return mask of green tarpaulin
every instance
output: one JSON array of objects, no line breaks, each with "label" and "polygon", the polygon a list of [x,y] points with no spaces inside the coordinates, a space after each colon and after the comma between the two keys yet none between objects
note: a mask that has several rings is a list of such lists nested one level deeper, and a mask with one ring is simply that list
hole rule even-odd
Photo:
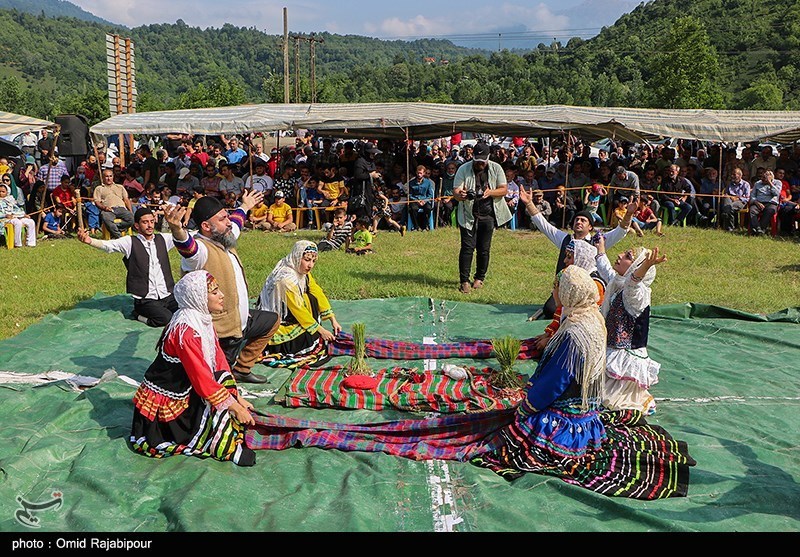
[{"label": "green tarpaulin", "polygon": [[[800,317],[794,308],[766,316],[695,304],[655,307],[650,336],[650,355],[662,364],[659,383],[651,390],[658,400],[658,412],[650,419],[687,443],[698,465],[693,468],[688,497],[650,502],[605,497],[553,478],[529,474],[513,482],[466,463],[433,461],[419,462],[392,456],[310,448],[259,452],[254,468],[181,456],[157,460],[134,454],[127,444],[135,385],[124,378],[140,381],[153,356],[159,332],[129,318],[132,305],[128,296],[97,296],[47,319],[0,343],[0,371],[37,375],[57,370],[99,379],[109,369],[105,382],[80,391],[61,380],[35,385],[8,381],[0,384],[2,439],[0,453],[0,532],[32,532],[18,517],[19,501],[44,502],[59,492],[62,505],[38,512],[40,532],[120,532],[209,531],[398,532],[616,531],[787,532],[800,530],[800,371]],[[529,338],[543,331],[544,321],[526,322],[535,306],[492,306],[418,298],[332,302],[345,331],[355,322],[366,323],[367,336],[414,341],[433,335],[441,342],[507,335]],[[257,410],[300,417],[360,423],[415,416],[397,411],[289,409],[270,400],[288,377],[288,371],[256,367],[271,378],[269,384],[247,386]],[[520,372],[531,373],[536,362],[519,362]],[[494,360],[463,360],[471,365],[493,365]],[[371,362],[384,368],[399,362]],[[423,367],[422,360],[399,363]]]}]

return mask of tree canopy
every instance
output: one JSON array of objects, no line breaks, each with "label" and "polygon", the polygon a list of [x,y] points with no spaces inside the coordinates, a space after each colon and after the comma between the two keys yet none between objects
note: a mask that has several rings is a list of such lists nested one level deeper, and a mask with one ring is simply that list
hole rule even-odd
[{"label": "tree canopy", "polygon": [[[797,2],[730,0],[656,0],[641,4],[590,40],[575,38],[523,52],[491,52],[459,47],[446,40],[390,41],[324,32],[315,34],[315,86],[317,103],[415,101],[469,104],[559,104],[664,108],[799,109],[800,105],[800,6]],[[219,28],[200,29],[181,22],[124,29],[101,22],[30,14],[15,10],[0,10],[0,109],[48,119],[61,112],[80,112],[93,123],[108,117],[104,34],[115,33],[131,38],[135,46],[139,111],[284,101],[282,37],[227,24]],[[312,101],[309,41],[300,41],[300,65],[296,69],[294,51],[290,51],[291,102],[295,101],[294,78],[299,77],[300,102]]]}]

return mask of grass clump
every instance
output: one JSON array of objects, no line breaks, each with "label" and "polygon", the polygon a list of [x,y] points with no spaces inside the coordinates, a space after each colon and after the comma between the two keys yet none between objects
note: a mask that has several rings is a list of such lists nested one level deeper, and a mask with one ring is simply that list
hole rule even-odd
[{"label": "grass clump", "polygon": [[354,344],[354,355],[349,361],[346,367],[346,375],[363,375],[372,376],[375,374],[366,361],[366,338],[365,329],[366,327],[364,323],[353,323],[352,327]]},{"label": "grass clump", "polygon": [[492,344],[494,353],[500,367],[500,369],[493,372],[491,380],[493,385],[500,389],[509,389],[520,388],[522,385],[522,381],[515,368],[515,363],[519,355],[521,344],[521,340],[511,336],[507,336],[500,338],[492,339]]}]

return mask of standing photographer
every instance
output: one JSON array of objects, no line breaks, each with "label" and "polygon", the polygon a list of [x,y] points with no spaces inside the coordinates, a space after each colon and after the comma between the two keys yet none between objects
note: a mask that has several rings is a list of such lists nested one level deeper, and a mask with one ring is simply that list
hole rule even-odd
[{"label": "standing photographer", "polygon": [[[488,269],[492,237],[495,228],[503,225],[512,219],[512,215],[504,199],[507,192],[507,183],[504,171],[500,164],[489,160],[490,149],[486,143],[479,143],[474,146],[473,159],[458,168],[454,181],[453,198],[458,201],[457,218],[461,236],[461,244],[459,258],[460,291],[465,294],[482,287]],[[471,284],[469,279],[473,256],[476,251],[476,266],[474,279]]]},{"label": "standing photographer", "polygon": [[356,159],[354,163],[352,180],[347,184],[350,189],[350,194],[347,207],[347,214],[359,217],[367,217],[371,219],[374,203],[374,183],[382,178],[380,173],[376,170],[375,157],[383,152],[369,142],[363,146],[362,154]]}]

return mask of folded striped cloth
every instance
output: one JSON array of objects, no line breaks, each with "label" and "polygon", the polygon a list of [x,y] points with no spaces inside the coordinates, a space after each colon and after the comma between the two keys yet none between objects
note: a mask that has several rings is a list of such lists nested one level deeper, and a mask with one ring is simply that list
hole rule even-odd
[{"label": "folded striped cloth", "polygon": [[[492,357],[492,344],[490,340],[476,340],[432,345],[384,339],[366,338],[366,356],[379,359],[409,360],[428,359],[467,358],[483,359]],[[329,352],[332,356],[345,355],[353,356],[355,352],[352,334],[341,332],[328,347]],[[532,359],[538,359],[542,352],[535,347],[535,339],[522,339],[518,360]]]},{"label": "folded striped cloth", "polygon": [[289,407],[302,407],[380,410],[391,408],[407,411],[450,413],[465,412],[482,412],[516,407],[524,395],[523,389],[497,389],[489,382],[491,368],[467,368],[470,372],[467,378],[456,380],[442,374],[397,367],[379,370],[375,376],[379,384],[373,389],[351,389],[341,385],[345,377],[343,365],[324,368],[299,368],[288,380],[281,396],[274,399]]},{"label": "folded striped cloth", "polygon": [[490,412],[440,416],[432,418],[403,420],[371,424],[346,424],[306,420],[260,413],[254,417],[256,422],[255,426],[246,428],[245,443],[251,449],[279,450],[302,447],[314,447],[347,451],[381,452],[418,460],[447,460],[466,461],[474,456],[494,450],[503,444],[498,431],[514,420],[514,408]]}]

